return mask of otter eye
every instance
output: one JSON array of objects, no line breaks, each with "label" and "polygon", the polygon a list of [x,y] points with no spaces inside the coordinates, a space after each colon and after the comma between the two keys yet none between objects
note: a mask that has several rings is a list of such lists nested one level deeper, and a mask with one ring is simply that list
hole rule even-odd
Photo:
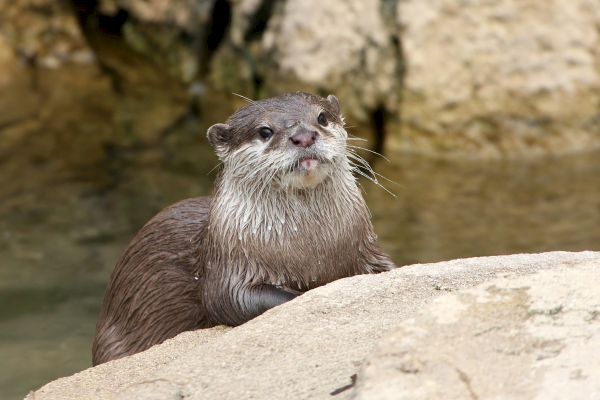
[{"label": "otter eye", "polygon": [[258,132],[261,137],[265,140],[269,139],[273,134],[274,133],[273,130],[267,127],[261,127]]},{"label": "otter eye", "polygon": [[321,112],[318,116],[317,120],[319,124],[319,125],[323,126],[327,126],[328,125],[328,121],[326,116],[324,112]]}]

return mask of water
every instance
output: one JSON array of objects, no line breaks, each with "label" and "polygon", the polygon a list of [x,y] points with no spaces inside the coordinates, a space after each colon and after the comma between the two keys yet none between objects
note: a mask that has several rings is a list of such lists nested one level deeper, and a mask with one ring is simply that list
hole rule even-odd
[{"label": "water", "polygon": [[394,255],[397,262],[404,264],[445,260],[464,257],[562,250],[600,250],[600,152],[570,156],[516,161],[437,161],[399,154],[390,156],[392,164],[378,163],[378,171],[396,181],[399,185],[387,184],[398,195],[396,200],[374,186],[366,186],[366,198],[372,211],[379,238],[385,248]]},{"label": "water", "polygon": [[[136,230],[159,209],[180,199],[210,193],[214,173],[208,174],[217,161],[203,138],[208,122],[185,117],[172,127],[168,123],[182,114],[181,104],[164,94],[168,89],[158,88],[156,93],[115,95],[106,82],[92,83],[87,75],[53,73],[39,82],[46,97],[42,113],[22,125],[0,128],[0,360],[0,398],[22,398],[28,391],[58,377],[68,375],[91,365],[90,347],[103,292],[114,263]],[[600,153],[521,161],[439,161],[403,154],[387,154],[392,163],[378,162],[375,170],[398,183],[385,185],[398,196],[394,198],[368,181],[362,183],[380,242],[399,265],[473,256],[556,250],[600,250],[600,192],[598,185]],[[22,89],[10,95],[25,109],[30,94]],[[148,136],[140,142],[130,133],[148,130]],[[64,78],[72,90],[57,90]],[[215,110],[210,108],[212,119],[222,119]],[[3,96],[0,103],[12,100]]]}]

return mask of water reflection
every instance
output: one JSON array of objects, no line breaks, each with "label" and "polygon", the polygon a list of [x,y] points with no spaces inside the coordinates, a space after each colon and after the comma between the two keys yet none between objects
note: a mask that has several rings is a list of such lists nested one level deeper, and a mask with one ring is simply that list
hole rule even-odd
[{"label": "water reflection", "polygon": [[600,249],[600,188],[597,183],[600,172],[600,153],[596,153],[523,161],[437,161],[399,154],[391,156],[392,164],[379,163],[378,170],[383,174],[393,178],[399,185],[388,185],[398,196],[394,199],[375,187],[367,187],[367,197],[380,238],[400,264],[445,260],[462,257],[560,250]]},{"label": "water reflection", "polygon": [[[0,277],[0,356],[4,361],[0,367],[0,391],[4,398],[20,398],[29,390],[60,376],[71,374],[90,365],[90,347],[103,290],[118,255],[137,229],[160,208],[181,199],[210,193],[214,175],[207,174],[217,162],[204,140],[205,125],[192,116],[183,118],[163,136],[165,120],[181,114],[182,109],[149,112],[141,103],[159,108],[156,98],[117,98],[103,83],[60,95],[46,112],[25,124],[0,131]],[[398,183],[386,185],[397,194],[397,199],[366,181],[362,183],[382,245],[400,265],[472,256],[555,250],[600,250],[600,191],[598,187],[600,153],[525,161],[439,161],[402,154],[388,154],[392,163],[378,162],[375,170]],[[131,131],[149,129],[148,139],[138,143]],[[132,139],[124,144],[116,140],[130,134]]]}]

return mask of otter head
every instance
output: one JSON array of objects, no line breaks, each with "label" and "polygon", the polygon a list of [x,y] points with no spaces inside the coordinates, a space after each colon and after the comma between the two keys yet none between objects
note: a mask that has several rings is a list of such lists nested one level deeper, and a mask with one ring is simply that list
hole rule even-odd
[{"label": "otter head", "polygon": [[207,136],[217,155],[223,164],[223,173],[228,181],[232,180],[242,183],[246,182],[256,189],[260,188],[259,181],[269,186],[284,189],[311,189],[316,187],[328,178],[332,172],[342,170],[349,171],[346,155],[346,144],[347,134],[343,127],[343,120],[337,98],[331,94],[326,98],[299,92],[254,102],[237,111],[224,123],[215,124],[208,129]]}]

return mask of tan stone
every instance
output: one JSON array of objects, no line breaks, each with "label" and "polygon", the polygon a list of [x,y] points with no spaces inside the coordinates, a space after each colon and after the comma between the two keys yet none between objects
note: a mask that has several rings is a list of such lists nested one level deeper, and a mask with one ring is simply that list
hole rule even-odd
[{"label": "tan stone", "polygon": [[475,2],[468,0],[401,0],[397,16],[401,31],[406,67],[406,76],[404,84],[403,131],[416,147],[446,146],[458,151],[473,150],[495,153],[516,153],[536,151],[561,151],[565,148],[578,149],[600,144],[600,125],[597,121],[600,98],[600,4],[595,0],[554,1],[548,2],[507,0]]},{"label": "tan stone", "polygon": [[598,398],[600,394],[600,359],[597,355],[600,350],[600,265],[597,261],[538,272],[524,276],[509,276],[486,283],[474,289],[466,290],[434,299],[431,304],[412,318],[406,320],[390,335],[383,340],[359,374],[356,399],[380,400],[421,399],[569,399]]},{"label": "tan stone", "polygon": [[[381,339],[405,320],[423,310],[431,300],[458,289],[472,287],[495,278],[500,274],[527,275],[540,270],[591,265],[600,266],[600,253],[585,252],[581,253],[552,253],[466,259],[426,265],[414,265],[377,275],[366,275],[340,280],[308,292],[297,299],[269,311],[244,325],[227,330],[217,329],[187,333],[143,353],[105,364],[53,382],[29,395],[28,399],[78,399],[149,398],[234,399],[332,399],[331,393],[340,388],[335,399],[350,399],[354,394],[351,389],[343,390]],[[441,311],[432,313],[431,317],[450,326],[458,325],[466,311],[456,304],[464,300],[460,297]],[[535,305],[535,309],[551,308],[555,297],[550,297],[547,303]],[[563,290],[555,294],[566,300],[574,297]],[[514,347],[501,347],[507,351],[518,351],[520,344],[516,343]],[[407,363],[404,369],[413,370],[420,366]],[[591,281],[593,277],[587,273],[586,278]],[[491,295],[486,305],[495,299]],[[576,364],[578,358],[574,355],[572,359]],[[496,314],[491,309],[490,319]],[[359,379],[366,379],[363,372]]]},{"label": "tan stone", "polygon": [[0,34],[11,47],[14,53],[43,67],[54,68],[68,62],[88,63],[93,61],[93,56],[81,32],[75,16],[68,1],[62,0],[16,0],[14,1],[0,2]]}]

